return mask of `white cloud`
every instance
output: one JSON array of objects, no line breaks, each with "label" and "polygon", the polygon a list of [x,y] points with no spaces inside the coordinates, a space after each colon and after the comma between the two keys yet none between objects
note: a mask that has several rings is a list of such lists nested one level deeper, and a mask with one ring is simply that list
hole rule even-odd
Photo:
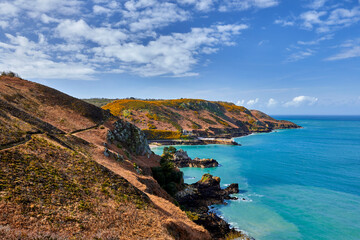
[{"label": "white cloud", "polygon": [[244,24],[227,24],[223,23],[195,28],[183,28],[181,33],[172,32],[166,29],[165,33],[159,30],[174,23],[186,21],[199,11],[218,11],[220,6],[232,7],[225,11],[244,10],[250,8],[265,8],[277,5],[279,1],[271,0],[247,0],[243,1],[229,0],[225,1],[213,0],[128,0],[124,1],[106,0],[94,0],[90,1],[78,0],[0,0],[0,28],[5,33],[9,30],[12,35],[8,34],[0,40],[0,68],[19,72],[23,77],[38,78],[79,78],[90,79],[94,73],[103,72],[122,72],[131,73],[143,76],[193,76],[198,75],[193,69],[201,61],[204,54],[213,54],[221,50],[221,46],[231,46],[235,45],[234,37],[240,34],[242,30],[249,27]]},{"label": "white cloud", "polygon": [[289,26],[293,26],[295,23],[295,21],[291,20],[278,19],[274,21],[274,23],[280,25],[284,27]]},{"label": "white cloud", "polygon": [[190,16],[188,12],[178,7],[176,4],[167,2],[162,2],[154,0],[131,0],[124,3],[125,9],[122,11],[123,19],[120,23],[122,25],[128,25],[130,30],[133,32],[142,31],[150,31],[156,28],[163,27],[175,22],[179,22],[183,21],[188,20]]},{"label": "white cloud", "polygon": [[294,62],[304,59],[313,55],[314,53],[314,51],[310,49],[305,49],[307,50],[302,50],[294,53],[289,56],[286,61],[287,62]]},{"label": "white cloud", "polygon": [[10,24],[6,21],[0,21],[0,27],[3,29],[7,28],[9,25]]},{"label": "white cloud", "polygon": [[123,40],[127,39],[127,35],[121,31],[117,29],[106,28],[100,27],[102,28],[95,28],[91,27],[83,20],[76,21],[70,20],[63,21],[57,26],[56,31],[60,37],[66,39],[70,42],[84,40],[88,40],[92,41],[101,45],[105,45],[118,44]]},{"label": "white cloud", "polygon": [[266,8],[273,7],[279,4],[279,1],[275,0],[224,0],[220,5],[219,10],[223,12],[229,11],[240,10],[240,11],[245,10],[252,8]]},{"label": "white cloud", "polygon": [[177,33],[167,36],[161,36],[157,39],[152,41],[145,45],[132,43],[128,43],[119,45],[113,45],[94,48],[96,55],[101,55],[105,57],[114,57],[122,62],[122,68],[143,76],[153,76],[169,74],[177,76],[186,74],[195,75],[191,71],[192,66],[198,62],[196,56],[199,52],[208,51],[217,45],[228,45],[232,43],[231,39],[235,35],[240,34],[241,29],[246,29],[247,25],[217,25],[210,28],[194,28],[188,33]]},{"label": "white cloud", "polygon": [[292,107],[290,106],[297,107],[303,105],[307,105],[309,106],[315,104],[318,100],[318,98],[309,96],[299,96],[294,98],[290,101],[285,103],[284,106],[287,107]]},{"label": "white cloud", "polygon": [[245,104],[245,100],[238,100],[236,104],[236,105],[241,106],[243,106]]},{"label": "white cloud", "polygon": [[324,6],[327,1],[328,0],[313,0],[308,6],[309,8],[318,9]]},{"label": "white cloud", "polygon": [[202,11],[208,11],[212,9],[214,4],[214,1],[216,1],[216,0],[212,1],[214,0],[178,0],[179,3],[182,4],[190,4],[194,5],[197,10]]},{"label": "white cloud", "polygon": [[108,8],[103,7],[103,6],[102,6],[97,5],[93,6],[93,12],[96,14],[108,14],[112,13],[112,10]]},{"label": "white cloud", "polygon": [[328,34],[330,35],[326,35],[322,37],[315,39],[317,40],[307,41],[298,41],[297,43],[300,45],[316,45],[322,42],[323,41],[329,40],[333,39],[334,34]]},{"label": "white cloud", "polygon": [[350,58],[360,57],[360,39],[354,39],[346,41],[339,46],[337,47],[342,49],[340,52],[332,56],[325,59],[326,60],[330,61],[347,59]]},{"label": "white cloud", "polygon": [[316,27],[316,31],[321,33],[323,32],[327,32],[350,26],[360,21],[360,7],[355,7],[351,9],[338,8],[333,10],[329,12],[325,11],[318,11],[314,10],[305,12],[300,15],[300,19],[303,21],[302,24],[303,27],[310,30]]},{"label": "white cloud", "polygon": [[250,100],[245,104],[251,107],[252,106],[258,103],[259,102],[259,98],[254,99]]},{"label": "white cloud", "polygon": [[25,76],[30,78],[49,79],[53,78],[56,79],[92,79],[91,75],[95,73],[94,69],[90,66],[77,61],[61,62],[51,60],[51,56],[46,53],[47,45],[44,38],[40,37],[39,42],[34,42],[22,36],[14,36],[6,33],[7,38],[11,41],[9,44],[0,42],[0,69],[14,71],[18,73],[22,76]]},{"label": "white cloud", "polygon": [[360,46],[354,46],[354,47],[344,50],[341,52],[337,54],[326,59],[327,60],[331,61],[336,60],[348,59],[349,58],[360,57]]},{"label": "white cloud", "polygon": [[277,105],[279,103],[275,100],[276,99],[270,98],[267,103],[268,108],[269,107],[273,107]]},{"label": "white cloud", "polygon": [[12,4],[9,2],[1,2],[0,5],[0,13],[2,18],[8,18],[12,17],[17,16],[18,12],[19,12],[19,8],[13,4]]}]

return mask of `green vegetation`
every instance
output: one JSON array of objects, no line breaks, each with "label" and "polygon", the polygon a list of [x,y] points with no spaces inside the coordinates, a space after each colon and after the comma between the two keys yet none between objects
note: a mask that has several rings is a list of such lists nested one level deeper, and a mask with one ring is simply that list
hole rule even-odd
[{"label": "green vegetation", "polygon": [[159,130],[156,129],[143,129],[142,131],[144,132],[147,138],[148,139],[152,140],[163,139],[180,139],[182,135],[182,133],[178,131]]},{"label": "green vegetation", "polygon": [[211,116],[217,121],[217,122],[226,127],[227,127],[231,126],[226,122],[224,121],[220,118],[214,115]]},{"label": "green vegetation", "polygon": [[207,118],[201,117],[199,116],[198,118],[203,121],[207,123],[212,125],[216,125],[216,122]]},{"label": "green vegetation", "polygon": [[13,77],[21,78],[20,77],[18,74],[11,71],[5,72],[7,71],[2,71],[0,76]]},{"label": "green vegetation", "polygon": [[176,168],[175,167],[173,162],[172,161],[172,155],[169,153],[176,151],[176,149],[172,147],[165,149],[160,161],[160,167],[156,167],[152,168],[153,176],[162,188],[171,195],[174,196],[177,192],[183,188],[183,173]]},{"label": "green vegetation", "polygon": [[[114,115],[124,118],[141,128],[146,129],[147,138],[151,140],[169,139],[186,139],[190,136],[184,136],[180,133],[185,129],[197,130],[195,134],[209,136],[220,135],[229,136],[233,132],[229,132],[229,128],[237,128],[243,132],[257,132],[268,131],[282,125],[275,120],[263,113],[250,111],[242,106],[238,106],[232,103],[224,102],[209,101],[197,99],[154,100],[122,99],[107,104],[102,108],[110,111]],[[134,114],[129,116],[129,111]]]},{"label": "green vegetation", "polygon": [[147,125],[150,130],[156,129],[157,127],[151,123],[148,123]]},{"label": "green vegetation", "polygon": [[199,215],[197,213],[189,211],[185,211],[185,212],[187,216],[190,220],[195,221],[199,220]]},{"label": "green vegetation", "polygon": [[23,212],[28,212],[35,215],[50,214],[60,221],[64,216],[56,210],[59,206],[70,208],[75,205],[80,212],[87,211],[93,211],[99,198],[99,192],[107,192],[106,197],[112,199],[116,202],[120,203],[126,201],[132,202],[141,208],[146,207],[147,203],[140,191],[131,186],[126,180],[108,170],[94,161],[90,160],[84,155],[56,146],[41,137],[36,137],[27,143],[23,150],[18,148],[10,150],[6,150],[0,153],[0,202],[3,201],[19,204]]},{"label": "green vegetation", "polygon": [[177,149],[175,147],[171,146],[167,147],[164,147],[163,151],[163,155],[174,154],[176,153]]}]

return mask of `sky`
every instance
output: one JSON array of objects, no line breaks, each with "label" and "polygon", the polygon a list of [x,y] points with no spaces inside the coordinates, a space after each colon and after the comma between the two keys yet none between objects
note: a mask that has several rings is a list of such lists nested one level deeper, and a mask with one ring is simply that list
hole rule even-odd
[{"label": "sky", "polygon": [[0,0],[0,70],[17,72],[22,78],[50,86],[78,98],[102,97],[107,98],[124,98],[128,97],[161,99],[192,98],[231,102],[252,109],[257,109],[273,115],[299,114],[328,115],[360,115],[360,0],[168,0],[4,0]]}]

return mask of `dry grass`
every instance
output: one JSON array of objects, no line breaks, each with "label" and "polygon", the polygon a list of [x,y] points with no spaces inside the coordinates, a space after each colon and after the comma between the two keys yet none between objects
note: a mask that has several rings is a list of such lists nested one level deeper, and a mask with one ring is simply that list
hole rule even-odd
[{"label": "dry grass", "polygon": [[[102,107],[108,110],[113,114],[129,121],[147,132],[149,139],[177,139],[181,136],[176,136],[175,131],[188,130],[207,131],[206,135],[214,136],[220,132],[227,133],[227,129],[241,129],[244,133],[259,132],[266,132],[276,128],[285,128],[296,126],[290,122],[278,121],[259,111],[250,111],[244,107],[225,102],[216,102],[197,99],[156,100],[151,101],[130,99],[123,99],[121,100],[116,100]],[[210,129],[218,129],[215,131]]]}]

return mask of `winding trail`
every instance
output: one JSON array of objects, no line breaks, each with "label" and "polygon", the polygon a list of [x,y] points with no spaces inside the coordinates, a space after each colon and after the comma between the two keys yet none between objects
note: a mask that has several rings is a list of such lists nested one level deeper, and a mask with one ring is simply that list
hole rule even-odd
[{"label": "winding trail", "polygon": [[22,140],[0,145],[0,151],[2,151],[10,149],[18,146],[21,145],[25,144],[31,140],[34,135],[43,135],[43,133],[39,131],[38,132],[30,133],[27,134]]},{"label": "winding trail", "polygon": [[[51,134],[47,134],[43,132],[39,131],[36,131],[36,132],[29,133],[23,138],[21,140],[8,143],[4,144],[0,144],[0,151],[4,151],[18,146],[23,145],[30,141],[30,139],[31,141],[33,136],[38,135],[40,136],[46,134],[46,136],[47,136],[53,140],[54,140],[63,146],[72,150],[73,150],[71,147],[64,143],[55,136]],[[67,135],[73,135],[73,134],[82,132],[90,130],[98,127],[102,125],[104,123],[99,123],[99,124],[83,129],[76,130],[66,134]]]}]

